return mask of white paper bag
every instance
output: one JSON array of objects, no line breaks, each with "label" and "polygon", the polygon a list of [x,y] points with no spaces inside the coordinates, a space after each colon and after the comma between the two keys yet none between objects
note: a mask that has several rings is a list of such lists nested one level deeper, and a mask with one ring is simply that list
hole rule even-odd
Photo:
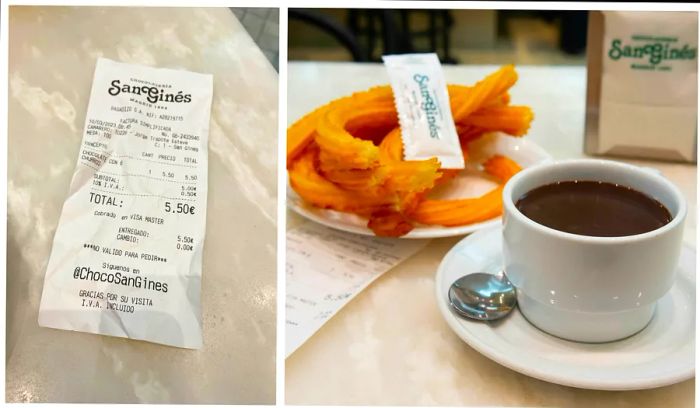
[{"label": "white paper bag", "polygon": [[589,93],[588,116],[587,126],[586,153],[616,155],[682,161],[696,161],[697,83],[697,48],[698,44],[697,13],[687,12],[631,12],[605,11],[600,15],[592,14],[590,30],[599,32],[589,33]]}]

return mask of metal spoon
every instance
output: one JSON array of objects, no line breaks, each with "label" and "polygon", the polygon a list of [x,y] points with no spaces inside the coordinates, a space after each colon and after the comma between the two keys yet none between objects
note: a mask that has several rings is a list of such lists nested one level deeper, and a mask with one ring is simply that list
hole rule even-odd
[{"label": "metal spoon", "polygon": [[515,288],[502,271],[499,275],[484,273],[475,273],[464,276],[458,279],[450,286],[448,295],[451,306],[456,312],[462,316],[478,320],[488,321],[503,318],[515,307],[517,301]]}]

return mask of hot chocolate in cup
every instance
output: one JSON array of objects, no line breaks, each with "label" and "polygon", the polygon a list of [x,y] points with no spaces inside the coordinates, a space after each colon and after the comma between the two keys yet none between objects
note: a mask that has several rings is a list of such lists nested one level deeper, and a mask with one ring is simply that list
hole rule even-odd
[{"label": "hot chocolate in cup", "polygon": [[[510,179],[504,188],[503,195],[504,208],[503,223],[505,274],[517,289],[518,307],[526,319],[541,330],[564,339],[585,342],[608,342],[631,336],[644,328],[653,318],[656,302],[668,292],[673,284],[682,244],[683,226],[686,215],[686,202],[680,191],[669,181],[654,170],[613,161],[590,159],[578,159],[546,163],[525,169]],[[561,231],[536,222],[529,218],[516,207],[518,201],[534,189],[551,184],[565,181],[592,181],[615,184],[629,188],[657,201],[667,209],[671,217],[669,222],[648,232],[622,236],[590,236]]]}]

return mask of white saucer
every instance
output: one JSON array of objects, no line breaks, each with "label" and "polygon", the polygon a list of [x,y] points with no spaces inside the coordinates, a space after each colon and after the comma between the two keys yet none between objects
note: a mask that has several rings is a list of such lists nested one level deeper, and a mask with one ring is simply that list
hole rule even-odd
[{"label": "white saucer", "polygon": [[440,312],[454,332],[464,341],[485,356],[513,370],[545,381],[573,387],[603,390],[628,390],[660,387],[691,379],[694,375],[695,353],[695,249],[684,245],[679,262],[677,281],[668,294],[658,302],[654,318],[644,330],[624,340],[601,344],[587,344],[568,341],[546,334],[528,323],[517,308],[505,319],[490,324],[463,319],[451,311],[447,295],[450,284],[462,275],[477,272],[498,273],[502,267],[501,245],[502,241],[501,227],[497,227],[477,232],[463,239],[445,255],[438,269],[436,277],[436,293]]},{"label": "white saucer", "polygon": [[[481,195],[495,187],[495,183],[476,170],[478,165],[495,154],[502,154],[512,159],[524,168],[533,166],[546,161],[551,160],[551,156],[539,146],[526,138],[517,138],[498,132],[493,132],[471,143],[469,147],[470,154],[466,169],[459,174],[457,178],[444,186],[431,192],[430,198],[441,199],[452,199],[472,197]],[[332,228],[358,234],[374,236],[373,231],[366,227],[368,219],[353,214],[316,208],[303,201],[288,184],[287,189],[287,205],[294,211],[308,219]],[[413,238],[418,239],[444,237],[463,235],[482,229],[501,224],[501,217],[489,220],[464,226],[449,227],[426,225],[418,225],[410,232],[400,238]]]}]

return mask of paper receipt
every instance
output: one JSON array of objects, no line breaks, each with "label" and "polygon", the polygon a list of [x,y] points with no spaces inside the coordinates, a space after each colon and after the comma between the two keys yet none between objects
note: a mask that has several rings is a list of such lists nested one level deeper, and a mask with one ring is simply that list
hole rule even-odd
[{"label": "paper receipt", "polygon": [[39,326],[131,338],[186,348],[200,348],[202,344],[200,293],[202,257],[206,221],[208,137],[213,86],[212,75],[139,66],[99,59],[96,66],[77,164],[58,224],[46,273],[39,314]]},{"label": "paper receipt", "polygon": [[402,240],[358,235],[334,230],[318,224],[308,222],[298,227],[287,231],[286,272],[286,356],[290,355],[319,329],[342,307],[372,282],[384,273],[416,253],[427,245],[430,240]]}]

